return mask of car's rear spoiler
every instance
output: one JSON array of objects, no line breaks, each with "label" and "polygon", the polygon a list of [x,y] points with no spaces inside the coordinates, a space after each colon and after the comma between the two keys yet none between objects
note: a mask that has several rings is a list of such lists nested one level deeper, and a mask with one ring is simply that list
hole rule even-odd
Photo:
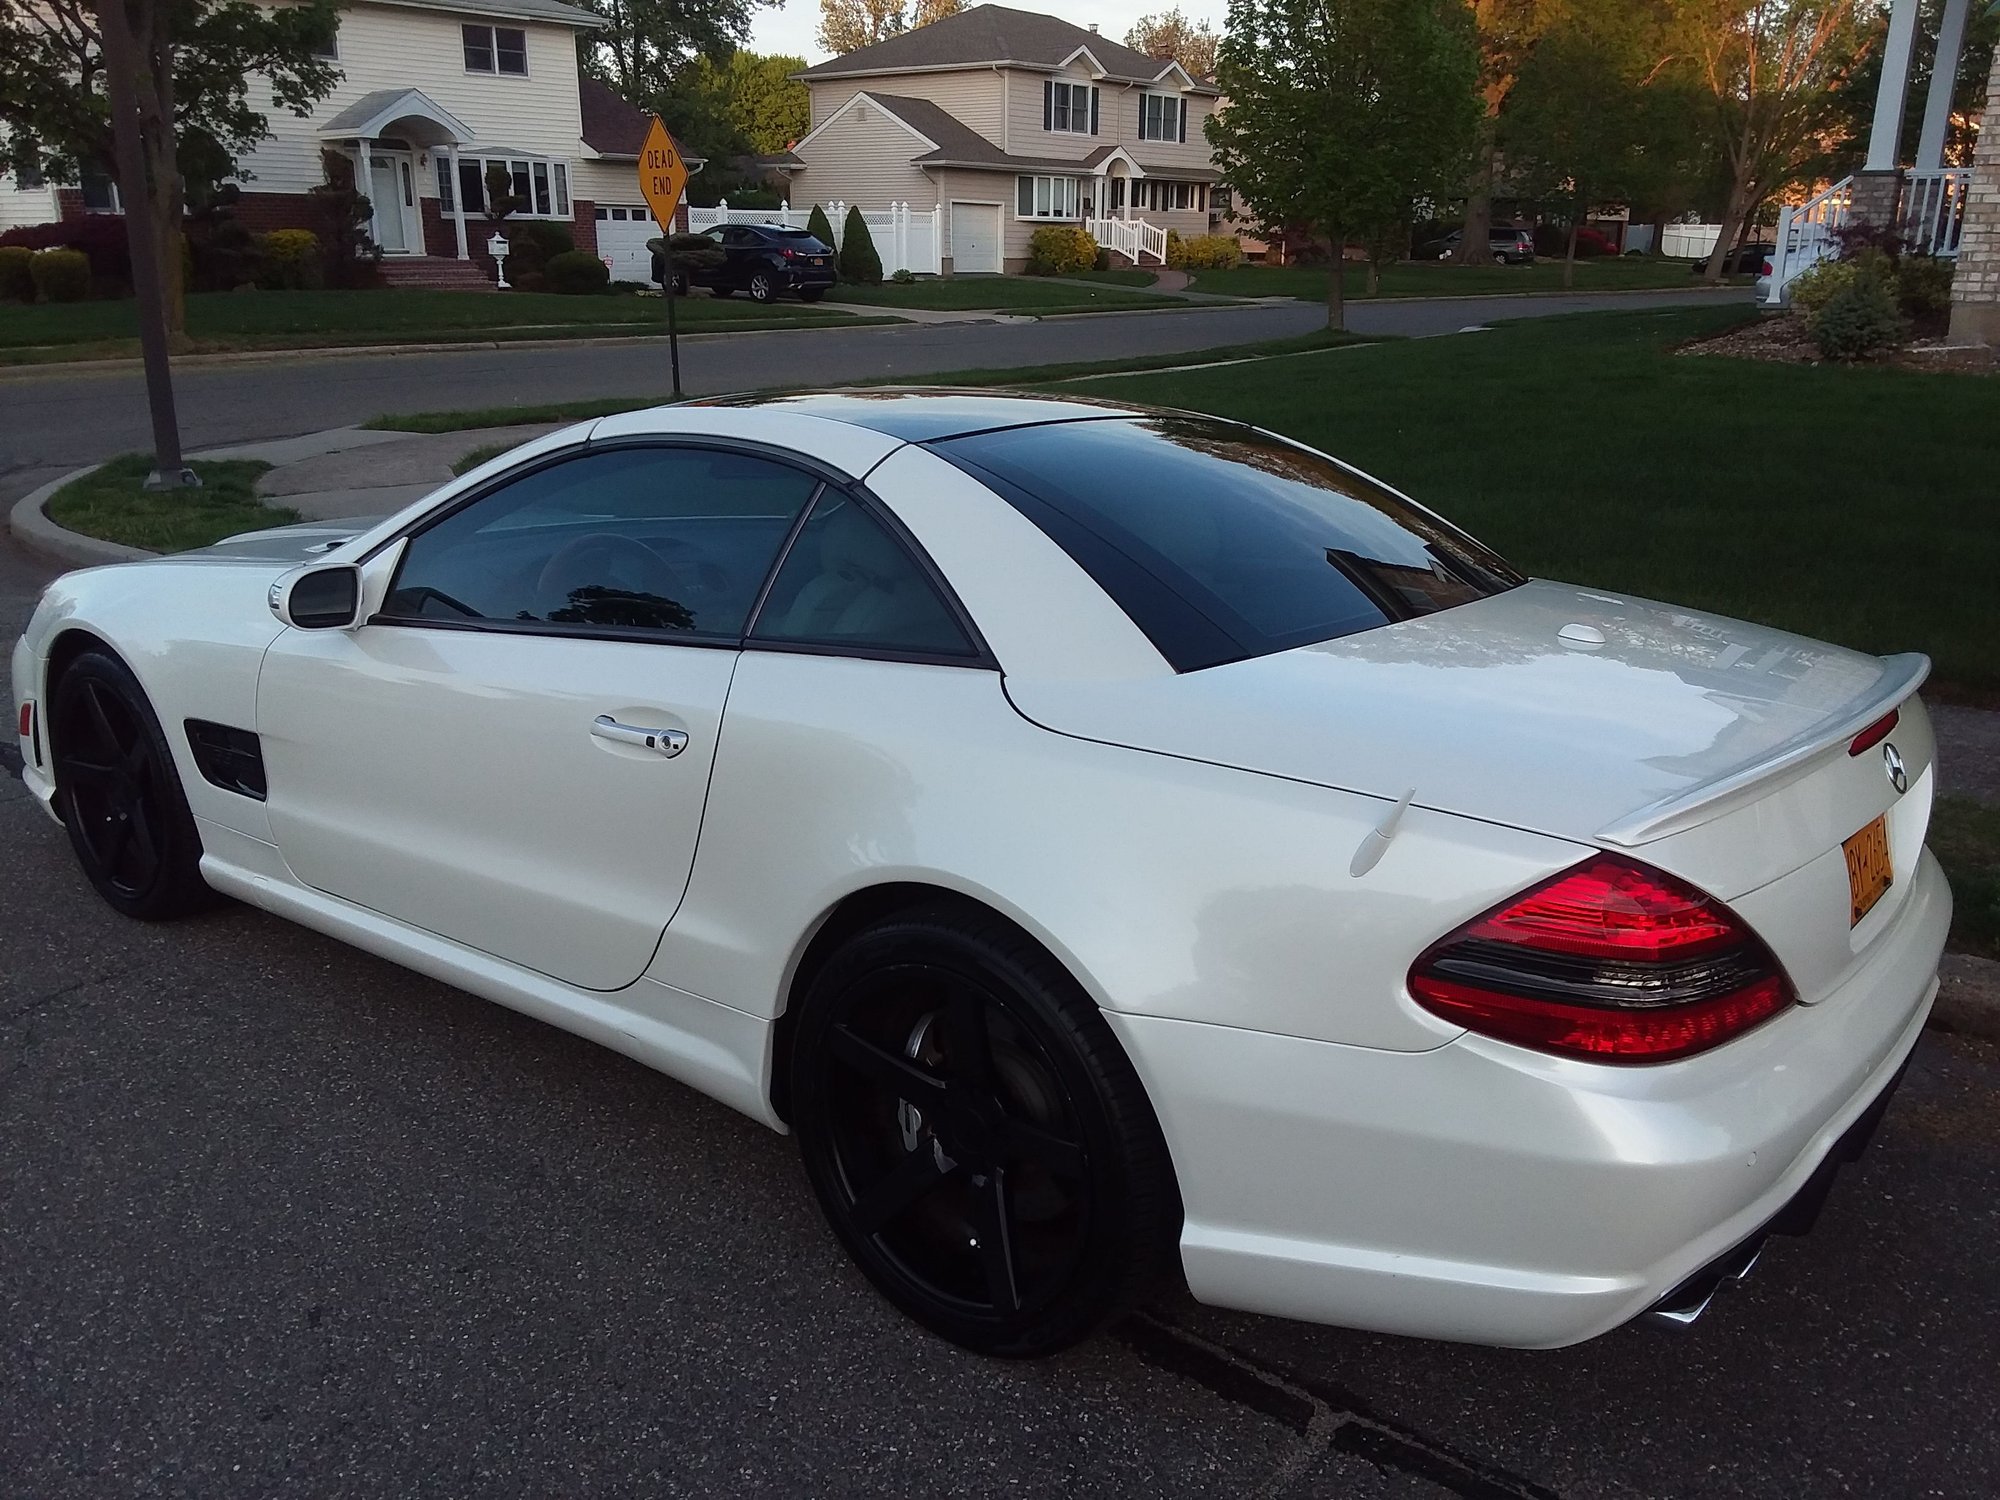
[{"label": "car's rear spoiler", "polygon": [[1872,689],[1836,715],[1785,743],[1765,759],[1682,790],[1620,819],[1598,833],[1600,841],[1631,848],[1684,830],[1717,816],[1730,803],[1765,795],[1771,787],[1833,747],[1849,741],[1894,710],[1918,690],[1931,671],[1931,659],[1920,653],[1907,653],[1884,659],[1884,671]]}]

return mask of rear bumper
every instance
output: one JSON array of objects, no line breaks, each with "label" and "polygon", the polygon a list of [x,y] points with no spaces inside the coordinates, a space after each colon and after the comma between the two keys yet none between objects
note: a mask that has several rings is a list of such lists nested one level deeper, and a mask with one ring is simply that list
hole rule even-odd
[{"label": "rear bumper", "polygon": [[1842,988],[1706,1055],[1663,1066],[1619,1068],[1547,1057],[1469,1034],[1426,1053],[1390,1053],[1178,1021],[1107,1014],[1154,1099],[1178,1173],[1186,1211],[1182,1261],[1195,1296],[1217,1305],[1398,1334],[1520,1347],[1560,1347],[1604,1333],[1645,1311],[1759,1232],[1802,1194],[1903,1068],[1929,1012],[1951,904],[1940,870],[1925,853],[1897,921]]}]

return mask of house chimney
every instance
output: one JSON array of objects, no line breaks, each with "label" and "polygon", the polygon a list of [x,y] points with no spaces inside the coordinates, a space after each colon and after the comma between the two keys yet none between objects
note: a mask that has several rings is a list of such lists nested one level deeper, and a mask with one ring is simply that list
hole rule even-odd
[{"label": "house chimney", "polygon": [[1097,34],[1099,30],[1098,23],[1092,22],[1089,26],[1090,33]]}]

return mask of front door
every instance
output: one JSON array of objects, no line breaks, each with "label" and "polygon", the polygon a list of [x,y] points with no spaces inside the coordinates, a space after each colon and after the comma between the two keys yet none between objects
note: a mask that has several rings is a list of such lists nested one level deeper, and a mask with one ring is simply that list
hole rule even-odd
[{"label": "front door", "polygon": [[406,253],[411,243],[405,216],[414,192],[409,153],[390,151],[371,151],[368,192],[374,215],[373,235],[378,246],[386,253]]},{"label": "front door", "polygon": [[501,484],[411,535],[380,612],[355,631],[287,631],[265,656],[257,699],[272,833],[289,868],[306,885],[586,990],[619,990],[641,976],[688,883],[740,632],[786,534],[819,485],[812,476],[771,459],[725,448],[653,444],[566,456]]}]

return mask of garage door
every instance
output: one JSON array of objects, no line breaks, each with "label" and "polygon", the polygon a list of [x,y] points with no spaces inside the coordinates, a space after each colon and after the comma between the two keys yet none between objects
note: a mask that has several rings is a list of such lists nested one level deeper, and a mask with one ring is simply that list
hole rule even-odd
[{"label": "garage door", "polygon": [[979,272],[998,273],[1001,269],[1001,210],[999,205],[954,201],[951,205],[951,248],[955,273]]},{"label": "garage door", "polygon": [[595,211],[598,255],[609,262],[611,279],[647,283],[651,277],[650,255],[645,242],[661,234],[648,208],[598,205]]}]

